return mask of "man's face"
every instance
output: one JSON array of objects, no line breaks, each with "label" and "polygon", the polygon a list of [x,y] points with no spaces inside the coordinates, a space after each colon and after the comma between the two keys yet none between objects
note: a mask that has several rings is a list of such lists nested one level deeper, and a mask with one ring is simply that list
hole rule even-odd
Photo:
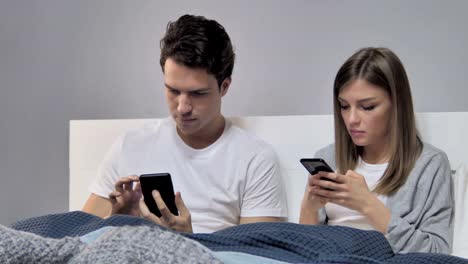
[{"label": "man's face", "polygon": [[222,121],[221,108],[221,99],[226,93],[230,83],[229,78],[224,81],[220,90],[215,77],[203,69],[190,68],[176,62],[170,58],[166,60],[164,67],[164,74],[166,97],[170,112],[176,123],[178,130],[182,137],[203,137],[209,135],[218,124],[217,122]]}]

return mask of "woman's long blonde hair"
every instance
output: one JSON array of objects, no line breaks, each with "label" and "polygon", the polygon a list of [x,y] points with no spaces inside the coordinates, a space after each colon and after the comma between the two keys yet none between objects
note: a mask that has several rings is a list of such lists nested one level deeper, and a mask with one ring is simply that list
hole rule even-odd
[{"label": "woman's long blonde hair", "polygon": [[363,48],[351,56],[341,67],[336,76],[334,84],[334,109],[335,131],[335,154],[337,167],[342,175],[348,170],[354,170],[357,165],[359,156],[363,153],[363,148],[354,144],[347,130],[341,114],[341,109],[338,97],[341,89],[352,81],[360,79],[382,88],[388,93],[392,106],[390,126],[389,163],[386,171],[373,191],[385,195],[390,195],[396,192],[405,182],[422,150],[422,143],[416,127],[411,93],[408,78],[403,65],[397,56],[390,50],[386,48]]}]

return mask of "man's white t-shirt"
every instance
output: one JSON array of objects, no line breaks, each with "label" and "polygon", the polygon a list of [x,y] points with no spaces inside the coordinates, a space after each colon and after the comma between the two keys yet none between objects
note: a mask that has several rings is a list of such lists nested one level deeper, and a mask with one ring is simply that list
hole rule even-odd
[{"label": "man's white t-shirt", "polygon": [[116,141],[107,154],[99,169],[97,177],[89,188],[90,192],[105,198],[115,189],[114,184],[119,178],[132,175],[167,172],[171,174],[175,192],[180,191],[185,204],[191,213],[193,231],[197,233],[208,233],[239,224],[239,217],[287,217],[287,208],[286,197],[280,175],[280,168],[274,151],[268,144],[231,123],[226,119],[224,132],[219,139],[209,146],[203,149],[193,149],[182,140],[176,131],[176,125],[171,117],[150,122],[140,129],[129,130]]},{"label": "man's white t-shirt", "polygon": [[[331,203],[327,203],[325,206],[325,210],[328,218],[328,225],[338,225],[352,227],[360,229],[369,230],[376,230],[363,215],[357,211],[343,207],[339,205]],[[374,189],[383,175],[389,163],[381,164],[370,164],[365,162],[360,158],[357,166],[355,172],[361,175],[363,175],[370,190]],[[378,199],[385,205],[388,196],[381,195],[377,195]]]}]

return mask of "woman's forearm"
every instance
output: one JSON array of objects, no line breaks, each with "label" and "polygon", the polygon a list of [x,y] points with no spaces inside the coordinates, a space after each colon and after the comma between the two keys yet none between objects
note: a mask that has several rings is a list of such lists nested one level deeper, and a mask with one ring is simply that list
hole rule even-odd
[{"label": "woman's forearm", "polygon": [[384,234],[386,234],[387,230],[391,217],[391,212],[378,198],[374,196],[374,198],[370,200],[368,204],[363,208],[362,212],[366,217],[374,228]]},{"label": "woman's forearm", "polygon": [[318,216],[318,211],[316,210],[311,209],[310,207],[306,206],[302,205],[304,206],[301,206],[300,216],[299,223],[301,224],[305,224],[314,225],[319,223]]}]

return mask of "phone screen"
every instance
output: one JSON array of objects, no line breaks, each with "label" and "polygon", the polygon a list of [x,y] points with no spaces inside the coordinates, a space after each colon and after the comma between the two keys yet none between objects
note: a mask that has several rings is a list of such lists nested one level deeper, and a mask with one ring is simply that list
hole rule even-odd
[{"label": "phone screen", "polygon": [[140,175],[140,178],[139,178],[145,203],[150,211],[157,216],[160,217],[162,216],[152,195],[152,190],[158,190],[163,200],[170,211],[173,215],[178,215],[178,211],[175,202],[175,198],[173,186],[170,173],[156,173],[154,174],[146,174]]},{"label": "phone screen", "polygon": [[300,161],[303,165],[308,171],[311,175],[317,174],[319,171],[330,172],[334,172],[326,162],[322,159],[316,158],[312,158],[314,159],[301,159]]},{"label": "phone screen", "polygon": [[[334,172],[331,168],[323,159],[317,158],[313,158],[309,159],[301,159],[300,161],[310,174],[312,175],[316,174],[321,171],[326,172]],[[322,177],[319,179],[335,182],[335,181],[325,177]]]}]

